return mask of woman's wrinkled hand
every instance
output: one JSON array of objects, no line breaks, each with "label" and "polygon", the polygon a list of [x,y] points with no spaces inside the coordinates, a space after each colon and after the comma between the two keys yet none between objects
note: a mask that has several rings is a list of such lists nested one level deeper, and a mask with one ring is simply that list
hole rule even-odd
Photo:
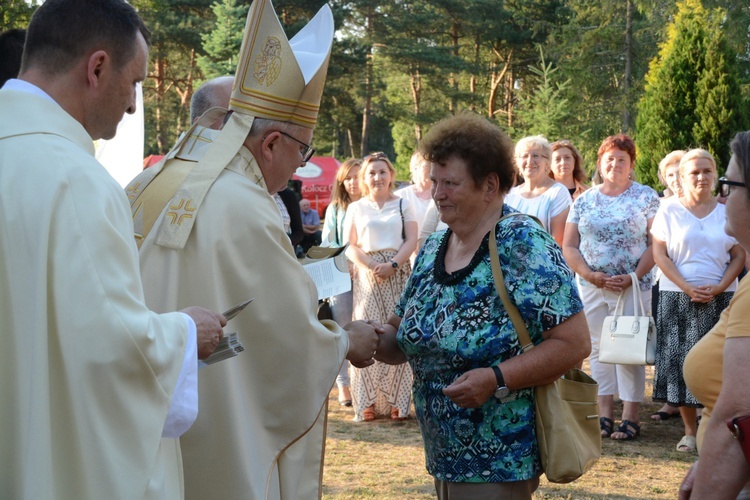
[{"label": "woman's wrinkled hand", "polygon": [[633,285],[632,281],[632,277],[628,274],[623,274],[621,275],[617,275],[607,278],[603,287],[604,289],[618,293],[629,288]]},{"label": "woman's wrinkled hand", "polygon": [[450,398],[454,403],[460,407],[467,408],[475,408],[481,406],[493,395],[497,385],[496,376],[491,368],[478,368],[466,372],[455,380],[452,384],[443,389],[443,394]]},{"label": "woman's wrinkled hand", "polygon": [[605,288],[607,281],[610,277],[606,274],[602,272],[594,272],[584,279],[598,288]]},{"label": "woman's wrinkled hand", "polygon": [[693,287],[689,289],[686,293],[690,296],[692,302],[697,303],[707,303],[711,301],[718,293],[718,286],[714,285],[703,285],[701,286]]}]

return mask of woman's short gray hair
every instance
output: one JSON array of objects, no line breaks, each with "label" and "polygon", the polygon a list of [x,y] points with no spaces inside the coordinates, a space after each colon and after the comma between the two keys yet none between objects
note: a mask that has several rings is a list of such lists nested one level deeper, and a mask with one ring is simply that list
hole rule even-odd
[{"label": "woman's short gray hair", "polygon": [[540,135],[530,136],[520,139],[515,146],[515,154],[517,158],[520,154],[530,149],[534,148],[543,150],[547,158],[551,158],[552,150],[551,144],[549,142],[544,136]]}]

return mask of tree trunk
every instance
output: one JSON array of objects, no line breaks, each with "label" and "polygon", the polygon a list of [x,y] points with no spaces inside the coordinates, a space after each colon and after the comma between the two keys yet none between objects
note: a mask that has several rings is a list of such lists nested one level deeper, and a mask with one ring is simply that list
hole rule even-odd
[{"label": "tree trunk", "polygon": [[165,88],[165,62],[162,57],[158,57],[155,62],[156,68],[155,84],[156,96],[156,107],[155,111],[156,121],[157,146],[160,153],[167,152],[170,146],[171,145],[167,144],[166,130],[163,123],[162,110],[164,100]]},{"label": "tree trunk", "polygon": [[[510,63],[513,54],[513,50],[510,51],[504,61],[502,56],[497,49],[493,49],[498,61],[493,70],[491,77],[491,83],[490,92],[488,100],[488,117],[493,118],[497,114],[505,111],[504,106],[499,108],[497,105],[497,98],[500,88],[500,86],[503,82],[510,67]],[[501,62],[504,66],[498,71],[497,67],[498,67]]]},{"label": "tree trunk", "polygon": [[630,88],[632,80],[632,61],[633,53],[632,34],[633,12],[633,4],[632,0],[627,0],[626,23],[625,50],[625,67],[624,84],[623,88],[624,92],[624,107],[622,129],[622,133],[628,133],[632,125]]},{"label": "tree trunk", "polygon": [[[363,112],[362,125],[362,138],[361,143],[360,156],[364,157],[367,151],[369,140],[369,134],[371,114],[372,98],[373,59],[372,45],[369,45],[366,58],[365,71],[365,91]],[[372,7],[369,5],[366,20],[366,38],[371,41],[372,31]]]},{"label": "tree trunk", "polygon": [[[449,104],[449,110],[451,114],[455,114],[457,109],[458,103],[457,104],[459,86],[457,77],[455,73],[451,73],[449,81],[453,91]],[[451,35],[452,43],[452,51],[455,58],[458,59],[459,55],[459,30],[458,23],[454,21],[452,24],[452,31]]]},{"label": "tree trunk", "polygon": [[[476,93],[476,87],[477,83],[476,74],[477,71],[475,70],[479,68],[480,44],[480,39],[478,34],[475,39],[474,46],[474,63],[475,71],[472,71],[472,74],[470,78],[470,91],[473,97]],[[472,100],[470,109],[473,111],[476,111],[476,106],[473,99]]]},{"label": "tree trunk", "polygon": [[410,80],[413,100],[415,120],[415,132],[416,140],[420,141],[422,137],[422,126],[419,119],[421,108],[421,94],[422,86],[421,77],[418,66],[412,66],[410,72]]}]

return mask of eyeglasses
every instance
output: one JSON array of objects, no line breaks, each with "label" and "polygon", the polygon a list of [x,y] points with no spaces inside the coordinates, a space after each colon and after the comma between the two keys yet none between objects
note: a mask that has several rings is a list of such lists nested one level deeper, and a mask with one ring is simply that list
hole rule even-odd
[{"label": "eyeglasses", "polygon": [[746,187],[746,184],[744,183],[733,181],[728,180],[725,176],[718,179],[719,188],[719,192],[720,196],[725,198],[729,196],[730,192],[731,186],[740,187]]},{"label": "eyeglasses", "polygon": [[538,161],[541,159],[546,159],[549,157],[536,153],[532,153],[530,156],[528,153],[520,156],[517,156],[516,158],[523,161],[528,161],[530,157],[533,161]]},{"label": "eyeglasses", "polygon": [[312,146],[305,143],[297,139],[291,135],[285,132],[279,130],[278,132],[283,135],[295,141],[306,148],[304,150],[300,150],[304,162],[309,161],[314,154],[315,150]]},{"label": "eyeglasses", "polygon": [[382,160],[386,160],[388,159],[387,155],[383,152],[375,152],[368,155],[364,158],[364,161],[369,161],[367,162]]}]

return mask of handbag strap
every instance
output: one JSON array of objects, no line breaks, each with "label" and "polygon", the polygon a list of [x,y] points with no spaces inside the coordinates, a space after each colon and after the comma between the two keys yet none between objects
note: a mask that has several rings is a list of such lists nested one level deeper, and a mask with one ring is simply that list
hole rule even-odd
[{"label": "handbag strap", "polygon": [[[636,272],[628,273],[631,278],[632,286],[631,284],[634,308],[633,315],[636,316],[646,316],[639,285],[639,281]],[[622,290],[619,295],[617,303],[614,312],[614,318],[624,315],[625,302],[624,298],[627,293],[627,290]]]},{"label": "handbag strap", "polygon": [[401,233],[402,240],[405,241],[405,223],[404,216],[402,208],[403,198],[401,198],[399,202],[399,208],[400,216],[402,224]]},{"label": "handbag strap", "polygon": [[496,235],[496,229],[498,224],[505,219],[510,217],[524,215],[516,212],[501,217],[498,222],[493,227],[490,234],[490,256],[492,273],[496,289],[507,312],[515,328],[523,350],[526,351],[533,348],[529,333],[517,307],[511,300],[504,282],[503,273],[500,265]]}]

